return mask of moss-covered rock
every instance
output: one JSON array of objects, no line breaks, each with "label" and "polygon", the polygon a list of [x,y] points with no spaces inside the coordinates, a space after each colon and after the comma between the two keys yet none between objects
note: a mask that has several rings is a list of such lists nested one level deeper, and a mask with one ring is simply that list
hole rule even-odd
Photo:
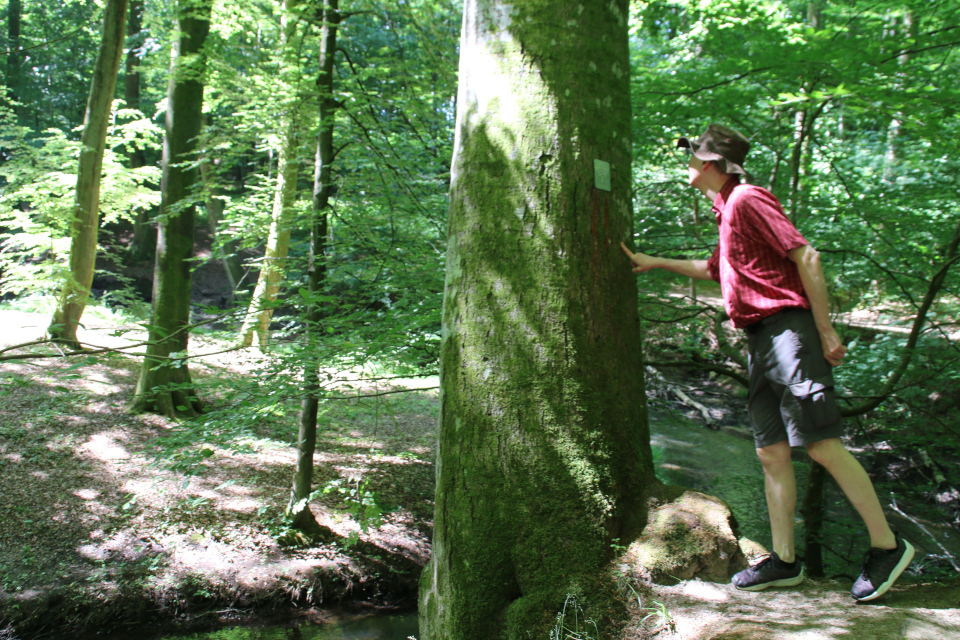
[{"label": "moss-covered rock", "polygon": [[718,498],[687,489],[678,496],[668,500],[651,509],[647,525],[641,537],[629,547],[625,560],[656,584],[671,584],[696,577],[710,581],[725,582],[736,572],[747,566],[747,555],[754,555],[760,546],[746,539],[742,550],[736,531],[736,522],[728,506]]}]

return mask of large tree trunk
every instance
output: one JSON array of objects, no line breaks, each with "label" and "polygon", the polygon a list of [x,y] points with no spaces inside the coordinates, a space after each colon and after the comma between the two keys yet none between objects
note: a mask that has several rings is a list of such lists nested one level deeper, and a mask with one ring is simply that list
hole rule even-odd
[{"label": "large tree trunk", "polygon": [[[601,621],[620,606],[601,577],[615,537],[627,542],[639,534],[647,514],[642,497],[652,478],[635,280],[617,244],[631,236],[631,136],[627,0],[585,6],[578,0],[533,0],[516,4],[498,0],[467,0],[464,5],[456,136],[452,176],[441,356],[441,411],[433,556],[420,581],[421,640],[545,637],[568,593],[579,593],[596,619]],[[610,163],[610,191],[595,176],[595,159]]]},{"label": "large tree trunk", "polygon": [[195,223],[195,206],[190,198],[200,175],[196,167],[197,137],[200,133],[205,69],[205,56],[202,49],[209,31],[209,23],[213,0],[178,0],[180,38],[172,61],[167,103],[166,126],[162,157],[161,212],[154,273],[153,312],[149,336],[150,340],[142,366],[132,408],[137,411],[154,411],[171,416],[178,412],[192,415],[201,409],[192,387],[187,362],[177,362],[174,353],[187,353]]},{"label": "large tree trunk", "polygon": [[102,162],[107,131],[120,61],[123,49],[127,7],[127,0],[108,0],[105,10],[101,43],[91,83],[81,141],[81,147],[71,229],[70,272],[61,294],[58,306],[48,331],[53,339],[72,347],[78,347],[76,333],[79,321],[88,299],[93,278],[97,249],[97,236],[99,228],[99,204]]},{"label": "large tree trunk", "polygon": [[[127,27],[127,43],[128,49],[125,65],[124,97],[127,108],[141,110],[141,75],[139,69],[141,62],[143,39],[142,26],[143,0],[130,0],[130,9]],[[133,238],[129,248],[129,254],[138,260],[152,258],[156,247],[156,234],[150,226],[150,209],[140,208],[136,211],[133,229]],[[146,165],[146,157],[142,149],[136,146],[130,154],[129,163],[131,168],[136,169]]]},{"label": "large tree trunk", "polygon": [[[271,223],[264,258],[256,287],[240,332],[239,345],[250,346],[256,341],[263,350],[269,342],[269,327],[284,271],[290,244],[291,228],[293,222],[297,177],[300,165],[298,155],[299,111],[298,96],[290,95],[283,113],[284,118],[283,139],[279,155]],[[293,12],[300,0],[285,0],[282,27],[284,35],[284,75],[299,73],[296,61],[298,47],[295,42],[298,21]],[[295,78],[287,77],[287,91],[293,92],[296,85]]]},{"label": "large tree trunk", "polygon": [[326,274],[326,242],[328,231],[327,211],[332,190],[332,165],[334,158],[334,122],[336,111],[336,101],[333,96],[333,71],[339,22],[339,0],[326,0],[324,5],[319,74],[317,83],[320,100],[320,129],[318,134],[314,176],[312,241],[308,278],[309,299],[306,315],[307,355],[303,378],[305,396],[301,405],[297,466],[287,510],[294,527],[309,532],[317,532],[319,527],[307,503],[312,490],[313,462],[316,443],[319,402],[319,360],[312,355],[317,351],[320,341],[320,325],[323,315],[322,305],[314,298],[323,290]]}]

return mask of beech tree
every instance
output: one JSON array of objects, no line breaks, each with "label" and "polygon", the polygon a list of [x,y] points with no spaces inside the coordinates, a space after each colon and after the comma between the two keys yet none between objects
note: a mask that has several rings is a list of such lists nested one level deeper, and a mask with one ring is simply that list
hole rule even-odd
[{"label": "beech tree", "polygon": [[587,7],[577,0],[534,0],[516,4],[498,0],[467,0],[464,4],[455,149],[453,158],[441,353],[441,410],[433,555],[420,583],[420,631],[425,640],[544,637],[567,593],[582,593],[598,620],[617,607],[601,575],[615,538],[627,541],[639,534],[645,518],[643,491],[652,478],[635,281],[618,247],[631,236],[630,105],[627,0]]},{"label": "beech tree", "polygon": [[250,347],[256,341],[262,350],[266,347],[269,337],[269,327],[284,271],[286,259],[289,251],[299,168],[300,105],[297,90],[299,71],[297,60],[299,47],[298,30],[299,20],[297,14],[299,0],[284,0],[281,24],[283,35],[282,77],[278,84],[289,93],[283,103],[281,133],[282,139],[278,162],[271,221],[262,266],[246,317],[240,331],[239,344]]},{"label": "beech tree", "polygon": [[[124,99],[128,109],[141,110],[141,93],[142,75],[140,71],[145,36],[142,26],[142,20],[144,8],[144,0],[130,0],[130,7],[127,28],[128,49],[125,62],[124,91]],[[136,212],[133,224],[133,236],[129,249],[130,253],[139,258],[147,259],[153,255],[156,237],[150,226],[150,209],[141,206]],[[137,146],[132,149],[129,159],[129,166],[134,169],[145,166],[147,162],[144,150]]]},{"label": "beech tree", "polygon": [[326,251],[328,228],[328,210],[333,189],[334,128],[337,103],[333,94],[334,80],[334,66],[337,44],[337,33],[340,21],[339,0],[324,0],[322,12],[321,49],[319,57],[320,69],[317,80],[320,126],[317,138],[313,190],[313,223],[311,231],[310,263],[308,267],[308,302],[306,314],[306,355],[303,378],[304,396],[301,402],[300,420],[297,442],[297,465],[287,511],[294,527],[310,532],[318,532],[319,526],[307,504],[312,490],[314,454],[316,447],[318,414],[320,401],[319,358],[313,356],[322,339],[320,324],[323,316],[322,304],[317,298],[322,292],[326,274]]},{"label": "beech tree", "polygon": [[120,61],[122,57],[128,0],[108,0],[105,10],[101,43],[91,83],[82,136],[73,217],[71,228],[70,270],[48,332],[55,340],[71,346],[77,346],[77,327],[90,293],[97,251],[97,236],[99,229],[99,215],[101,172],[105,143]]},{"label": "beech tree", "polygon": [[208,34],[213,0],[178,0],[177,8],[180,36],[174,47],[169,78],[165,134],[162,159],[161,208],[154,272],[152,317],[147,348],[133,401],[134,410],[153,411],[172,416],[178,411],[191,414],[200,410],[199,401],[191,387],[191,378],[186,362],[176,359],[179,354],[186,354],[188,342],[196,209],[193,191],[198,182],[197,155],[197,138],[200,132],[204,85],[205,56],[203,46]]}]

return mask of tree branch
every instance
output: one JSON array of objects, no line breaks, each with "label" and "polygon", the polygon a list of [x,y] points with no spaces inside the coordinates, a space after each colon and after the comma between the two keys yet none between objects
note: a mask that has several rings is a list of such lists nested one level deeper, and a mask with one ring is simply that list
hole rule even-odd
[{"label": "tree branch", "polygon": [[910,363],[928,311],[936,299],[948,273],[949,268],[960,260],[958,253],[960,246],[960,222],[958,222],[953,237],[946,247],[944,263],[934,276],[919,308],[906,344],[901,355],[900,363],[889,378],[880,393],[876,396],[860,405],[841,410],[841,416],[854,416],[873,410],[883,402],[890,394],[906,371]]}]

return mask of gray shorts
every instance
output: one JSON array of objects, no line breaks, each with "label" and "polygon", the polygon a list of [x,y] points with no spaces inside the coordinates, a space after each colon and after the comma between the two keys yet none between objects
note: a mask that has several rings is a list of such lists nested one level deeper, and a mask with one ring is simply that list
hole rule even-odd
[{"label": "gray shorts", "polygon": [[762,448],[788,439],[790,446],[800,446],[840,436],[843,430],[839,408],[836,402],[832,366],[824,359],[820,338],[810,311],[802,309],[786,309],[747,328],[749,351],[749,391],[748,410],[753,421],[756,448]]}]

